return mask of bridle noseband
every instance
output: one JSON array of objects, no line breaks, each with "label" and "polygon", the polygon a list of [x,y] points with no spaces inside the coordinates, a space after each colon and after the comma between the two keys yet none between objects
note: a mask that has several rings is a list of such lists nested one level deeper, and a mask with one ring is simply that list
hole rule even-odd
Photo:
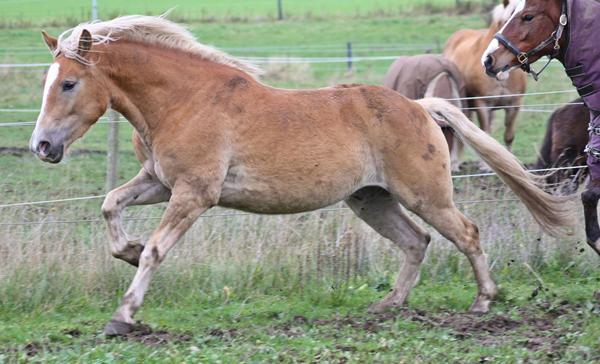
[{"label": "bridle noseband", "polygon": [[[559,23],[555,31],[549,37],[534,48],[526,52],[522,51],[517,47],[508,39],[504,35],[499,32],[494,35],[494,38],[512,53],[516,56],[517,60],[520,64],[520,68],[524,71],[531,74],[536,81],[538,80],[538,76],[544,71],[551,61],[553,59],[559,54],[560,50],[559,42],[562,36],[564,29],[568,23],[567,14],[567,7],[566,0],[562,2],[561,15],[559,19]],[[551,44],[554,44],[553,49],[554,49],[553,53],[549,56],[549,60],[539,72],[535,72],[531,67],[528,59],[540,52]]]}]

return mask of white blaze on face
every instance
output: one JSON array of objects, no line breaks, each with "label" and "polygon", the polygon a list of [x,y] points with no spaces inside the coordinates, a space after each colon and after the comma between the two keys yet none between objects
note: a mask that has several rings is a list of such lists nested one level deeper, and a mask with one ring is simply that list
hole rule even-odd
[{"label": "white blaze on face", "polygon": [[490,54],[491,54],[499,48],[499,44],[498,40],[494,38],[490,43],[487,48],[484,52],[481,58],[481,63],[484,67],[485,65],[485,61]]},{"label": "white blaze on face", "polygon": [[36,126],[33,133],[31,141],[32,146],[37,145],[38,124],[43,118],[46,111],[46,105],[49,92],[55,82],[58,78],[60,65],[57,63],[53,63],[50,67],[47,73],[43,94],[43,98],[40,112],[36,122]]},{"label": "white blaze on face", "polygon": [[60,65],[57,63],[53,63],[50,67],[48,71],[44,88],[42,104],[40,114],[38,117],[38,122],[45,112],[46,105],[48,94],[52,86],[58,77]]}]

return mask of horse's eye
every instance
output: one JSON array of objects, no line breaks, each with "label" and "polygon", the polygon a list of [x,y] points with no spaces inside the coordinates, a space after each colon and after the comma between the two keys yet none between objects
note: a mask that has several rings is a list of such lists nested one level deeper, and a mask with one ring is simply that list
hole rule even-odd
[{"label": "horse's eye", "polygon": [[523,21],[528,22],[532,21],[534,17],[534,16],[530,14],[527,14],[522,17],[522,19]]},{"label": "horse's eye", "polygon": [[77,82],[75,81],[63,81],[62,84],[62,90],[64,91],[68,91],[72,90],[75,86]]}]

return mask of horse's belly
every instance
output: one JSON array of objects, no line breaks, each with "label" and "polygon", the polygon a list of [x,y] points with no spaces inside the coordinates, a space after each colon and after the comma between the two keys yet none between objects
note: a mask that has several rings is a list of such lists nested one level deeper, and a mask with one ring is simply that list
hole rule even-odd
[{"label": "horse's belly", "polygon": [[[252,212],[269,214],[294,213],[313,210],[328,206],[346,198],[353,192],[361,186],[360,176],[348,176],[337,178],[329,178],[322,176],[315,178],[307,174],[302,173],[290,175],[280,174],[268,175],[243,172],[243,168],[231,168],[222,187],[219,203],[220,206],[238,209]],[[339,177],[339,174],[331,173],[331,176]]]}]

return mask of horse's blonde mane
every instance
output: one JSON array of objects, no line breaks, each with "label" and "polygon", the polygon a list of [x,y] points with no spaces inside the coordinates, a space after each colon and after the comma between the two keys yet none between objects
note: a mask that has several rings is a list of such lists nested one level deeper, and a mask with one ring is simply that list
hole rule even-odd
[{"label": "horse's blonde mane", "polygon": [[90,63],[78,54],[79,39],[84,29],[91,33],[93,44],[104,44],[121,39],[142,42],[185,51],[199,56],[210,61],[230,66],[246,72],[255,77],[259,76],[262,72],[257,66],[231,56],[213,47],[202,44],[184,27],[166,19],[162,16],[153,16],[131,15],[120,17],[107,21],[83,23],[62,33],[59,37],[55,54],[61,53],[66,57],[75,59],[84,64]]}]

